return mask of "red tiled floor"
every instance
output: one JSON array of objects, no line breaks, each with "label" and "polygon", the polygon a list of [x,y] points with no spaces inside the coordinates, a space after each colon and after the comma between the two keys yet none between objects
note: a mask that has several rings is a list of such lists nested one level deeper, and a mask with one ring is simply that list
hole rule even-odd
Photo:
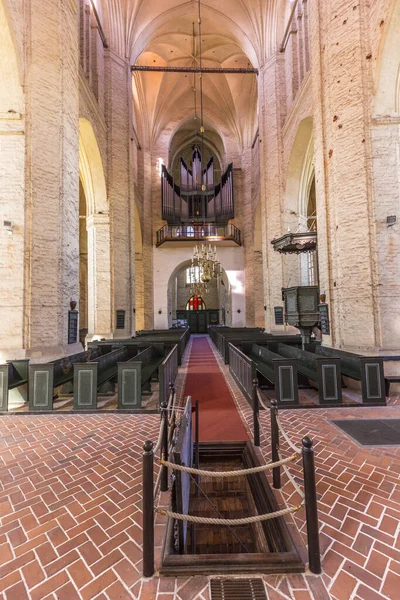
[{"label": "red tiled floor", "polygon": [[[157,416],[105,414],[91,415],[58,415],[10,416],[0,418],[0,599],[67,600],[81,599],[110,600],[137,598],[144,600],[210,600],[208,581],[205,577],[143,580],[141,576],[141,464],[142,444],[147,439],[156,439],[160,422]],[[308,574],[265,576],[269,600],[397,600],[400,580],[400,447],[365,448],[358,445],[328,422],[334,418],[353,418],[400,417],[400,402],[394,397],[387,408],[303,409],[280,412],[281,420],[291,439],[298,445],[303,435],[309,434],[314,438],[320,508],[319,513],[324,572],[320,577]],[[252,425],[252,411],[229,375],[227,367],[217,360],[234,397],[239,413],[250,434]],[[261,410],[262,436],[262,451],[269,462],[269,414]],[[283,475],[284,488],[277,495],[278,501],[293,502],[293,488]],[[292,519],[299,534],[305,540],[304,510]],[[301,481],[301,464],[293,465],[293,472]],[[180,388],[184,383],[185,364],[180,375]],[[282,441],[283,454],[288,449]],[[163,519],[157,516],[157,523],[164,523]]]}]

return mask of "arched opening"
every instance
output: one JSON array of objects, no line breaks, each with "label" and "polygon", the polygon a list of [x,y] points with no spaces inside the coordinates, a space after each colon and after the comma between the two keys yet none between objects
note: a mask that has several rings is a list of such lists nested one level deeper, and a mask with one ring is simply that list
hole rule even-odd
[{"label": "arched opening", "polygon": [[193,295],[188,301],[186,306],[186,310],[195,311],[199,311],[206,310],[206,304],[201,296]]},{"label": "arched opening", "polygon": [[141,330],[145,328],[145,317],[144,294],[144,276],[143,253],[143,249],[142,230],[140,218],[136,202],[134,202],[134,220],[135,242],[135,305],[134,309],[135,313],[135,326],[136,330]]},{"label": "arched opening", "polygon": [[[317,231],[317,206],[315,178],[313,130],[312,118],[308,117],[300,123],[291,152],[287,173],[285,200],[285,211],[284,215],[285,231],[298,232]],[[317,255],[316,251],[309,251],[299,255],[298,261],[294,260],[292,256],[285,257],[285,270],[287,287],[298,285],[318,285],[318,274]]]},{"label": "arched opening", "polygon": [[88,246],[87,223],[87,201],[81,178],[79,181],[79,340],[84,346],[88,330]]},{"label": "arched opening", "polygon": [[80,320],[80,330],[87,329],[87,340],[100,336],[110,336],[112,329],[111,282],[111,267],[110,224],[108,203],[104,172],[100,151],[92,125],[88,120],[81,118],[79,122],[79,159],[80,193],[79,227],[80,235],[80,292],[81,296],[79,300]]},{"label": "arched opening", "polygon": [[[0,173],[0,305],[2,309],[2,317],[0,321],[0,347],[4,349],[25,348],[29,346],[29,322],[26,318],[27,327],[24,326],[26,315],[24,315],[26,298],[24,296],[26,287],[25,274],[26,263],[25,248],[25,128],[24,118],[25,100],[20,78],[21,71],[19,58],[5,4],[0,0]],[[9,358],[6,352],[3,358]]]},{"label": "arched opening", "polygon": [[232,323],[231,306],[231,286],[226,272],[223,268],[221,276],[211,282],[208,287],[208,293],[202,294],[193,294],[191,279],[190,275],[191,267],[191,260],[185,260],[174,269],[168,280],[168,310],[169,316],[168,325],[173,326],[177,324],[184,325],[189,324],[189,313],[202,311],[205,316],[205,331],[207,325],[220,323],[229,325]]}]

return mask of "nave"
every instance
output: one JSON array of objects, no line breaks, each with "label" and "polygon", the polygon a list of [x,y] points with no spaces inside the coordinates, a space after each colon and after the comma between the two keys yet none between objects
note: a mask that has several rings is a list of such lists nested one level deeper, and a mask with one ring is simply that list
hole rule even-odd
[{"label": "nave", "polygon": [[[166,600],[210,600],[210,579],[205,576],[142,578],[142,530],[141,475],[142,446],[146,439],[156,440],[159,428],[159,416],[123,414],[55,415],[18,415],[0,417],[0,452],[2,489],[0,495],[1,540],[0,597],[5,600],[13,598],[96,599],[132,598]],[[398,543],[400,449],[392,447],[362,448],[329,422],[333,419],[379,418],[382,409],[373,407],[310,410],[301,409],[281,411],[281,419],[291,439],[297,442],[306,433],[315,439],[323,574],[318,576],[308,574],[270,575],[262,576],[270,600],[325,600],[343,597],[343,592],[356,598],[396,599],[400,562]],[[176,383],[177,394],[183,396],[191,383],[191,362],[211,363],[207,338],[195,338],[186,352]],[[225,366],[220,363],[225,382],[234,392],[237,414],[248,437],[252,434],[252,411]],[[155,528],[156,564],[160,557],[165,527],[164,518],[158,515]],[[385,410],[388,417],[400,418],[399,398],[392,396]],[[283,474],[283,489],[278,501],[290,500],[293,490]],[[294,523],[303,537],[304,514],[296,514]],[[269,431],[268,411],[260,411],[262,430]],[[268,463],[268,441],[262,435],[260,449]],[[218,411],[218,398],[213,399]]]}]

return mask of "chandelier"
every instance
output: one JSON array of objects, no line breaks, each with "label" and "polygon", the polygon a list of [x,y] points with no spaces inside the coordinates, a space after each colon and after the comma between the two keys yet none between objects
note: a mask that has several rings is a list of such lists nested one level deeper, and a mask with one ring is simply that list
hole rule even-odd
[{"label": "chandelier", "polygon": [[203,243],[201,246],[196,245],[193,252],[190,271],[190,276],[191,294],[194,295],[200,296],[209,292],[209,285],[212,280],[216,280],[221,274],[221,267],[217,257],[216,246],[213,247]]}]

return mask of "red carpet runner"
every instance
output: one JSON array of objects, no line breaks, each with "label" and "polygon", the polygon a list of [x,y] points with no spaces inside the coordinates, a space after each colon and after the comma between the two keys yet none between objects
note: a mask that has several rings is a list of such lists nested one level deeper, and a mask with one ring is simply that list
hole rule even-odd
[{"label": "red carpet runner", "polygon": [[200,418],[199,427],[200,441],[238,441],[247,440],[248,436],[242,421],[238,413],[233,399],[206,337],[194,338],[190,356],[184,394],[192,397],[192,402],[199,401],[199,412]]}]

